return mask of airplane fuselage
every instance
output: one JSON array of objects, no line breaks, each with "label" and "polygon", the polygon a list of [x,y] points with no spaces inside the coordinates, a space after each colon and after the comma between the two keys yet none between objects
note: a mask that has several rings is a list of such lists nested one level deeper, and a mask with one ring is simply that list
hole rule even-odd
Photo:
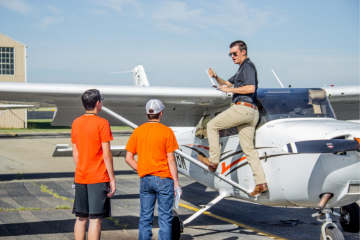
[{"label": "airplane fuselage", "polygon": [[[317,207],[321,194],[332,192],[333,196],[325,207],[339,207],[349,204],[358,200],[360,195],[349,192],[349,185],[358,185],[360,181],[359,171],[360,167],[360,154],[355,151],[339,153],[293,154],[283,154],[282,149],[286,143],[307,140],[341,138],[351,139],[360,132],[360,124],[324,118],[313,118],[299,119],[293,118],[291,119],[281,119],[270,121],[257,129],[255,146],[259,154],[263,166],[270,191],[261,195],[257,198],[253,198],[195,165],[178,155],[176,157],[179,172],[213,189],[223,189],[229,192],[231,196],[245,200],[273,206],[294,206]],[[239,135],[220,137],[221,150],[222,154],[217,172],[231,179],[247,189],[252,190],[255,186],[252,170],[247,162],[245,154],[241,150],[239,143]],[[175,132],[180,146],[180,150],[196,159],[199,154],[209,156],[208,140],[196,136],[194,128],[181,132]]]}]

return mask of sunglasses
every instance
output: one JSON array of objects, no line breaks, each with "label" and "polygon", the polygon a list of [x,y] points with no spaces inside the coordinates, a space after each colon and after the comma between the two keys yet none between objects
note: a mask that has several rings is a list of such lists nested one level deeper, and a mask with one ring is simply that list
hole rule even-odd
[{"label": "sunglasses", "polygon": [[105,99],[102,97],[100,97],[100,100],[103,101]]},{"label": "sunglasses", "polygon": [[229,53],[229,57],[235,56],[236,58],[237,54],[238,53]]}]

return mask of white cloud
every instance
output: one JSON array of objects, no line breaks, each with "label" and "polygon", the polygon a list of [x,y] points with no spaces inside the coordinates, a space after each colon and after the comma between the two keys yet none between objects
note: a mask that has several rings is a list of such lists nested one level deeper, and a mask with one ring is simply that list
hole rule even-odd
[{"label": "white cloud", "polygon": [[28,15],[33,11],[33,7],[32,7],[23,1],[19,0],[10,0],[12,1],[6,0],[0,0],[0,5],[2,5],[9,9],[13,11],[15,11],[23,15]]},{"label": "white cloud", "polygon": [[[49,25],[59,23],[63,21],[65,19],[62,13],[61,9],[58,8],[50,5],[42,9],[39,9],[35,17],[40,20],[35,24],[35,27],[43,30],[47,28]],[[45,14],[45,16],[43,16],[41,15]]]},{"label": "white cloud", "polygon": [[58,15],[61,14],[61,10],[53,6],[48,6],[47,8],[53,12],[54,13]]},{"label": "white cloud", "polygon": [[90,13],[94,15],[100,15],[98,16],[102,15],[106,15],[108,13],[106,11],[98,10],[89,10],[89,14]]},{"label": "white cloud", "polygon": [[[29,5],[25,2],[20,0],[0,0],[0,5],[1,5],[13,11],[19,12],[18,13],[26,16],[30,16],[33,18],[38,19],[38,21],[35,25],[36,28],[45,29],[46,29],[48,25],[61,22],[65,19],[64,18],[61,14],[61,10],[55,7],[50,5],[42,9],[38,9],[34,7]],[[50,12],[51,12],[51,16],[44,16],[46,17],[41,16],[45,11]]]},{"label": "white cloud", "polygon": [[112,8],[115,12],[120,13],[122,13],[123,7],[125,5],[130,5],[134,7],[139,7],[142,5],[136,0],[94,0],[96,3],[103,6]]},{"label": "white cloud", "polygon": [[188,5],[187,3],[178,1],[169,1],[163,2],[153,11],[152,18],[154,20],[153,25],[156,28],[163,29],[181,34],[186,34],[200,30],[204,30],[212,32],[218,32],[224,29],[228,31],[241,35],[249,36],[253,35],[262,28],[266,28],[276,26],[287,21],[287,17],[277,15],[275,11],[267,9],[258,9],[249,7],[246,3],[236,0],[223,0],[223,1],[216,3],[203,2],[202,6],[195,8]]},{"label": "white cloud", "polygon": [[47,28],[48,25],[58,23],[63,21],[64,19],[64,17],[60,16],[47,16],[43,18],[34,26],[43,30]]},{"label": "white cloud", "polygon": [[[195,33],[199,31],[207,31],[211,34],[218,35],[224,30],[229,32],[248,37],[253,35],[261,29],[273,27],[281,24],[287,21],[287,17],[283,15],[279,15],[275,10],[263,8],[253,8],[241,0],[204,1],[201,0],[189,3],[182,1],[154,1],[141,3],[137,0],[93,0],[97,4],[109,8],[122,15],[126,15],[131,18],[129,11],[137,13],[133,15],[146,21],[146,24],[150,24],[152,28],[183,35],[187,35]],[[103,11],[90,11],[91,14],[101,15]],[[125,5],[131,6],[124,11]]]}]

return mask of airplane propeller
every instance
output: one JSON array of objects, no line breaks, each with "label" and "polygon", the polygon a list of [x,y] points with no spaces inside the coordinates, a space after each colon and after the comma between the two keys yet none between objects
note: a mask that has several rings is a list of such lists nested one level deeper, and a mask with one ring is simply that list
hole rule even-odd
[{"label": "airplane propeller", "polygon": [[331,153],[351,151],[356,151],[360,152],[360,139],[355,138],[354,140],[339,139],[317,140],[313,140],[297,142],[290,143],[284,146],[283,151],[290,153]]}]

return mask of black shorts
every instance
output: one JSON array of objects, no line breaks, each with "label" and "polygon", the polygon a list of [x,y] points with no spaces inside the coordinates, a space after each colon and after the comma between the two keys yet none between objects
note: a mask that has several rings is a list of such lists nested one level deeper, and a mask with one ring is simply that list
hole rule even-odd
[{"label": "black shorts", "polygon": [[111,216],[110,198],[106,198],[110,188],[110,182],[103,182],[105,183],[87,184],[81,184],[75,183],[75,196],[74,205],[72,213],[77,217],[83,217],[93,219],[100,219]]}]

